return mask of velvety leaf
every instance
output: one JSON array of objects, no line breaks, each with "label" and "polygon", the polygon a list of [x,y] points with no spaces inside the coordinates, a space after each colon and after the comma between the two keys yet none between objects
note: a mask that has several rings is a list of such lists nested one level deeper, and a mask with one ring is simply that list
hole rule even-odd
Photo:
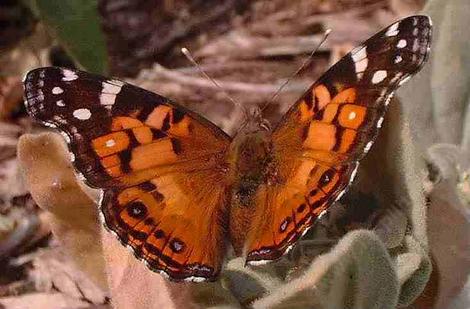
[{"label": "velvety leaf", "polygon": [[97,192],[87,188],[78,183],[68,156],[68,152],[62,139],[58,134],[49,133],[37,136],[23,135],[18,144],[18,159],[23,170],[33,198],[39,206],[48,212],[53,232],[77,264],[80,269],[88,273],[100,287],[107,289],[102,248],[99,241],[100,229],[98,221],[96,204]]},{"label": "velvety leaf", "polygon": [[405,239],[404,246],[406,253],[400,254],[396,257],[397,269],[397,274],[401,288],[398,302],[399,306],[405,306],[409,305],[421,294],[429,279],[432,269],[431,261],[426,251],[422,248],[420,243],[411,236],[409,234]]},{"label": "velvety leaf", "polygon": [[344,308],[395,308],[398,299],[399,285],[392,262],[382,242],[371,232],[363,230],[349,232],[332,251],[315,259],[311,265],[302,276],[287,283],[253,304],[253,308],[300,308],[304,306],[314,307],[319,305],[323,308]]},{"label": "velvety leaf", "polygon": [[188,287],[166,281],[162,276],[150,271],[143,263],[136,259],[129,250],[121,245],[114,235],[103,231],[102,225],[98,218],[97,203],[99,195],[97,190],[92,190],[84,186],[76,177],[69,159],[68,152],[60,135],[51,133],[47,133],[36,136],[22,135],[18,145],[18,157],[25,174],[33,197],[40,207],[47,211],[51,219],[53,233],[78,266],[84,272],[104,289],[110,291],[114,308],[153,308],[157,307],[168,308],[178,308],[188,303]]}]

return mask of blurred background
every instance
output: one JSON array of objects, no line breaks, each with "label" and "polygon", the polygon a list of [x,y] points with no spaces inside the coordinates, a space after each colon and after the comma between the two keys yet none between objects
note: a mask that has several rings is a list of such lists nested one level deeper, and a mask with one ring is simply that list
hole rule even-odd
[{"label": "blurred background", "polygon": [[[311,62],[285,89],[267,109],[266,115],[274,124],[303,91],[331,65],[368,37],[400,18],[420,12],[427,5],[425,0],[165,0],[158,1],[142,0],[2,0],[0,4],[0,308],[111,308],[109,293],[78,270],[53,237],[50,217],[33,201],[16,156],[19,137],[26,133],[45,131],[27,117],[23,104],[22,76],[33,68],[50,65],[81,69],[121,79],[171,98],[206,117],[231,135],[237,127],[235,108],[212,83],[200,75],[197,69],[181,53],[181,47],[187,47],[206,73],[220,82],[221,86],[237,101],[247,106],[263,104],[300,65],[322,39],[326,29],[332,29],[332,33],[314,56]],[[469,215],[470,189],[466,159],[445,159],[443,165],[428,163],[428,186],[433,186],[441,180],[452,179],[453,188],[459,192],[458,207],[450,206],[444,209],[429,211],[428,232],[433,263],[433,272],[424,293],[410,308],[470,308],[468,273],[470,268],[469,243],[470,228]],[[461,140],[434,140],[431,155],[448,158]],[[444,164],[459,165],[459,171],[451,175],[442,170]],[[439,4],[459,1],[434,1],[430,10],[440,11]],[[468,100],[461,109],[468,112]],[[447,117],[445,110],[438,116]],[[452,29],[446,35],[453,38]],[[470,119],[462,117],[464,123]],[[451,14],[459,14],[455,9]]]}]

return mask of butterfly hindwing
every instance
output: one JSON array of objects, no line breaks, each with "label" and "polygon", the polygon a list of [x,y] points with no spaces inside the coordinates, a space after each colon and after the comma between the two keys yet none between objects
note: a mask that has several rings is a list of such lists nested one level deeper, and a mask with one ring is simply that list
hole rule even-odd
[{"label": "butterfly hindwing", "polygon": [[274,130],[272,138],[274,158],[279,170],[280,185],[260,190],[257,195],[259,205],[247,243],[247,261],[253,263],[275,259],[283,255],[331,204],[340,197],[354,176],[359,161],[369,150],[382,123],[386,108],[395,90],[412,75],[418,72],[428,57],[431,39],[431,24],[428,16],[410,16],[391,25],[375,35],[348,54],[332,67],[294,104]]},{"label": "butterfly hindwing", "polygon": [[215,278],[221,267],[224,248],[224,231],[220,221],[224,221],[225,196],[224,187],[218,184],[224,179],[224,155],[231,139],[219,128],[191,112],[161,96],[117,80],[111,80],[89,73],[59,68],[49,67],[30,71],[25,79],[26,106],[30,115],[48,125],[58,128],[66,137],[77,169],[91,186],[104,189],[104,196],[101,207],[107,227],[116,234],[122,242],[132,247],[137,257],[145,260],[151,269],[165,273],[174,279],[202,280]]}]

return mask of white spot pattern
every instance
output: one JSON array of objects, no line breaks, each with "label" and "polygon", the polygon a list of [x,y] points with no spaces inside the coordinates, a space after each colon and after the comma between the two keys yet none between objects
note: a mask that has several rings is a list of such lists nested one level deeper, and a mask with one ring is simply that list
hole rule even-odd
[{"label": "white spot pattern", "polygon": [[68,69],[64,69],[62,70],[63,78],[62,76],[62,81],[72,81],[78,79],[78,75],[73,71]]},{"label": "white spot pattern", "polygon": [[82,109],[78,109],[73,112],[73,116],[77,119],[82,120],[88,120],[91,116],[91,111],[85,108],[80,108]]},{"label": "white spot pattern", "polygon": [[353,50],[351,56],[355,65],[355,69],[358,79],[361,79],[363,76],[363,74],[366,69],[368,65],[368,60],[367,55],[366,48],[367,47],[363,46]]},{"label": "white spot pattern", "polygon": [[397,64],[401,62],[402,61],[402,57],[399,55],[397,55],[394,60],[394,63]]},{"label": "white spot pattern", "polygon": [[377,128],[381,128],[382,124],[384,120],[384,117],[380,117],[377,123]]},{"label": "white spot pattern", "polygon": [[406,40],[402,39],[397,43],[397,47],[399,48],[403,48],[406,47],[407,43]]},{"label": "white spot pattern", "polygon": [[372,81],[373,84],[377,84],[383,81],[387,76],[387,71],[383,70],[379,70],[374,73],[374,74],[371,81]]},{"label": "white spot pattern", "polygon": [[391,36],[396,36],[399,32],[398,30],[399,22],[396,23],[390,26],[388,30],[386,31],[385,35],[390,37]]},{"label": "white spot pattern", "polygon": [[64,107],[65,105],[63,100],[58,100],[57,102],[56,100],[56,105],[60,107]]},{"label": "white spot pattern", "polygon": [[109,140],[107,140],[105,144],[107,148],[108,147],[112,147],[115,146],[116,142],[115,144],[115,140],[111,139]]},{"label": "white spot pattern", "polygon": [[351,114],[348,115],[348,119],[351,120],[355,119],[356,117],[356,112],[353,111],[349,113]]},{"label": "white spot pattern", "polygon": [[364,152],[367,153],[370,149],[372,147],[373,143],[372,141],[369,141],[364,148]]},{"label": "white spot pattern", "polygon": [[62,88],[60,87],[55,87],[52,89],[52,93],[56,95],[59,94],[63,93],[64,92]]},{"label": "white spot pattern", "polygon": [[115,103],[116,95],[120,92],[122,87],[124,84],[123,82],[115,80],[109,80],[111,81],[103,82],[102,85],[103,89],[100,95],[100,101],[101,105],[103,105],[107,108],[111,108],[111,106]]}]

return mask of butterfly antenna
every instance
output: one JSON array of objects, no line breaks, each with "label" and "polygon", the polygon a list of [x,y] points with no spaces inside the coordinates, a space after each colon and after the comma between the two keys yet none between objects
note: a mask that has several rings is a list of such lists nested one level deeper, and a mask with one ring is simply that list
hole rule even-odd
[{"label": "butterfly antenna", "polygon": [[245,107],[238,102],[234,100],[220,84],[214,79],[208,75],[196,61],[192,56],[188,49],[184,47],[180,49],[182,50],[181,51],[188,60],[198,69],[201,74],[215,85],[224,95],[227,99],[231,101],[234,105],[242,110],[244,114],[245,119],[246,118],[248,114],[248,112]]},{"label": "butterfly antenna", "polygon": [[308,65],[309,65],[313,58],[313,56],[318,50],[323,43],[324,43],[331,32],[331,29],[327,29],[324,34],[322,39],[318,44],[312,51],[299,68],[286,80],[284,82],[278,89],[274,94],[261,109],[261,111],[264,111],[266,107],[276,99],[276,98],[281,92],[295,76],[296,76]]}]

